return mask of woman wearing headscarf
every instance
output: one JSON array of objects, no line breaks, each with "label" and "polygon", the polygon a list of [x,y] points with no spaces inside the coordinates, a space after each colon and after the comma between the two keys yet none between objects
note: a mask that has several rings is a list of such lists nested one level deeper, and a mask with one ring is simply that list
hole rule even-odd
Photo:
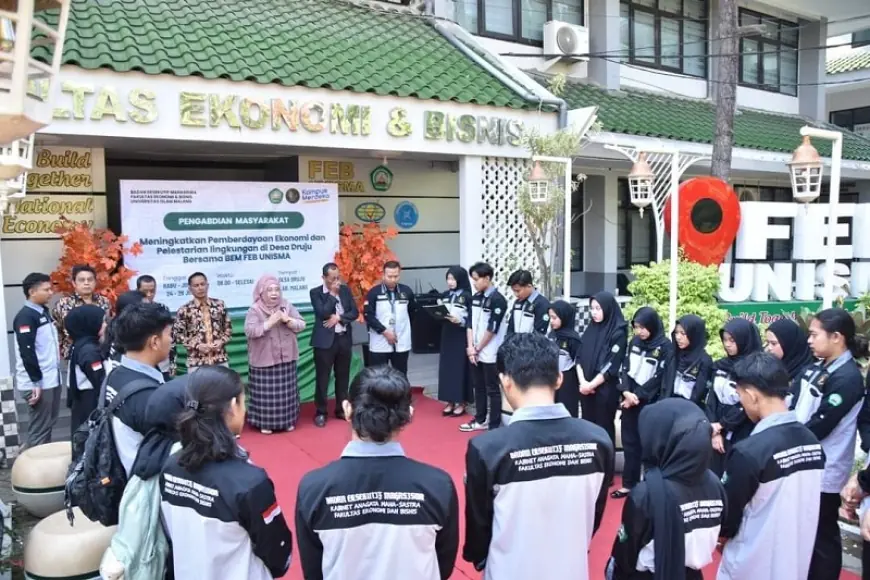
[{"label": "woman wearing headscarf", "polygon": [[105,312],[101,307],[94,305],[83,305],[74,308],[67,314],[64,320],[65,329],[73,342],[70,354],[68,405],[71,409],[71,433],[74,434],[78,427],[85,423],[93,410],[97,407],[100,392],[106,373],[100,341],[105,331]]},{"label": "woman wearing headscarf", "polygon": [[672,334],[672,340],[674,347],[674,363],[667,365],[662,386],[662,398],[679,397],[692,401],[703,409],[713,364],[712,359],[706,351],[706,325],[704,320],[698,316],[690,314],[679,318]]},{"label": "woman wearing headscarf", "polygon": [[447,404],[441,415],[458,417],[466,414],[466,404],[473,399],[468,358],[466,352],[466,322],[468,318],[471,301],[471,287],[467,271],[459,266],[452,266],[447,270],[446,277],[447,289],[438,301],[448,309],[450,316],[443,321],[441,337],[439,364],[438,398]]},{"label": "woman wearing headscarf", "polygon": [[253,296],[254,302],[246,316],[245,325],[248,347],[250,402],[247,410],[248,422],[265,434],[270,434],[277,430],[292,431],[297,423],[300,405],[297,381],[297,362],[299,355],[297,336],[306,326],[297,309],[283,298],[280,283],[277,277],[268,274],[261,277],[255,285]]},{"label": "woman wearing headscarf", "polygon": [[557,343],[560,351],[559,362],[562,378],[562,384],[556,392],[555,402],[563,404],[571,415],[575,418],[579,417],[580,394],[580,385],[576,369],[575,371],[577,357],[579,352],[581,339],[575,329],[576,309],[570,302],[559,300],[550,304],[549,316],[550,331],[547,338]]},{"label": "woman wearing headscarf", "polygon": [[741,318],[731,318],[719,332],[727,356],[714,362],[712,373],[712,385],[707,398],[707,414],[713,428],[712,444],[715,451],[711,467],[716,474],[720,476],[724,473],[727,454],[733,445],[751,434],[753,425],[744,412],[735,384],[733,372],[735,364],[751,353],[761,351],[762,347],[759,331],[754,322]]},{"label": "woman wearing headscarf", "polygon": [[790,377],[790,387],[787,402],[790,409],[794,408],[800,393],[800,381],[803,374],[815,361],[807,341],[809,337],[794,320],[783,318],[772,323],[766,331],[767,351],[783,362],[787,369]]},{"label": "woman wearing headscarf", "polygon": [[672,346],[665,334],[662,321],[657,312],[651,307],[641,307],[634,315],[632,322],[634,335],[628,346],[628,363],[624,367],[624,376],[619,388],[622,394],[621,436],[625,461],[623,472],[622,488],[611,493],[612,498],[619,499],[627,496],[632,488],[640,481],[642,450],[639,431],[639,416],[645,406],[655,402],[659,399],[662,381],[667,362],[672,356]]},{"label": "woman wearing headscarf", "polygon": [[590,314],[592,319],[582,335],[578,358],[578,376],[580,383],[582,417],[604,428],[616,447],[614,420],[619,403],[618,387],[622,364],[625,356],[628,327],[619,304],[612,293],[604,291],[593,296],[590,302]]},{"label": "woman wearing headscarf", "polygon": [[622,521],[605,574],[608,580],[701,580],[703,568],[712,562],[724,514],[725,492],[719,480],[708,468],[711,455],[711,426],[704,414],[696,405],[680,398],[670,398],[651,405],[641,411],[639,424],[646,478],[632,489],[623,509]]}]

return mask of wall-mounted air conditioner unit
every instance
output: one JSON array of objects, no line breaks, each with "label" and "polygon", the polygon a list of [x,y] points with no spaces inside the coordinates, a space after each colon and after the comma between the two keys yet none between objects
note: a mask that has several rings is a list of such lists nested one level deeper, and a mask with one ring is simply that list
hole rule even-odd
[{"label": "wall-mounted air conditioner unit", "polygon": [[549,21],[544,26],[544,54],[553,58],[557,56],[564,59],[578,61],[589,61],[587,56],[575,56],[589,54],[589,32],[587,27],[558,21]]}]

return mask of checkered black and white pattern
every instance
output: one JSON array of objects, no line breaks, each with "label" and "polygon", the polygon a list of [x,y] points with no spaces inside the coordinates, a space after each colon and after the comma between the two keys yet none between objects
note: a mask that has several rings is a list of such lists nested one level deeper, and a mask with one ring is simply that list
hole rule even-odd
[{"label": "checkered black and white pattern", "polygon": [[268,367],[249,367],[249,375],[250,397],[247,410],[249,423],[256,428],[278,431],[295,427],[299,417],[300,405],[297,381],[297,373],[296,360]]},{"label": "checkered black and white pattern", "polygon": [[[575,320],[575,328],[579,334],[582,334],[591,321],[590,305],[591,299],[587,298],[577,299],[574,303],[577,310],[577,316]],[[617,297],[617,300],[623,308],[630,298],[627,297]]]},{"label": "checkered black and white pattern", "polygon": [[12,379],[10,378],[4,381],[0,380],[0,413],[2,417],[2,437],[0,437],[0,465],[5,466],[8,460],[14,459],[19,454],[20,441],[14,387]]}]

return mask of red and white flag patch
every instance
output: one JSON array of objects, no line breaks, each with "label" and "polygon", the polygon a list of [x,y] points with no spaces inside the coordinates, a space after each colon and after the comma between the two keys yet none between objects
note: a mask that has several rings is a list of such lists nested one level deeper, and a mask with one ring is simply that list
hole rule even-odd
[{"label": "red and white flag patch", "polygon": [[29,326],[23,326],[19,327],[19,333],[22,334],[30,333],[31,331],[31,327]]},{"label": "red and white flag patch", "polygon": [[274,519],[282,513],[281,509],[277,502],[262,513],[265,524],[271,524]]},{"label": "red and white flag patch", "polygon": [[103,369],[103,365],[102,361],[96,361],[91,364],[92,371],[98,371],[102,369]]}]

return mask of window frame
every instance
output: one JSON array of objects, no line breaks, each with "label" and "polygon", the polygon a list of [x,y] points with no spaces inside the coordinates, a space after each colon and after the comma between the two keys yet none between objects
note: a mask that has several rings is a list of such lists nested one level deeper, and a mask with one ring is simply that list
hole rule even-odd
[{"label": "window frame", "polygon": [[[628,10],[628,56],[621,59],[626,63],[640,67],[671,72],[691,78],[704,79],[709,79],[709,60],[706,56],[709,50],[710,34],[710,2],[705,0],[705,13],[703,18],[697,19],[686,16],[685,0],[680,0],[681,8],[681,14],[673,13],[659,8],[660,0],[656,0],[654,8],[639,4],[637,0],[620,0],[620,7],[627,6]],[[652,16],[654,20],[654,55],[655,63],[637,57],[634,29],[635,15],[636,11]],[[679,41],[679,55],[663,57],[667,60],[678,58],[681,66],[677,67],[662,64],[662,17],[675,20],[679,23],[678,33]],[[684,50],[685,21],[688,20],[703,24],[704,30],[704,42],[700,56],[686,56]],[[703,58],[704,66],[703,73],[699,75],[694,73],[686,72],[685,62],[686,58],[693,59]]]},{"label": "window frame", "polygon": [[[870,106],[865,106],[848,109],[843,109],[829,112],[829,123],[838,127],[854,132],[856,123],[855,121],[856,113],[861,112],[870,114]],[[847,125],[837,125],[834,121],[834,115],[843,114],[848,112],[850,119],[850,123]]]},{"label": "window frame", "polygon": [[643,219],[649,222],[649,255],[647,259],[632,256],[632,243],[633,233],[631,215],[640,211],[630,201],[630,194],[627,177],[620,177],[618,181],[617,220],[617,228],[625,228],[625,261],[620,261],[618,242],[619,235],[617,231],[617,271],[630,270],[633,265],[648,265],[650,261],[655,261],[657,246],[657,234],[654,221],[655,217],[652,208],[648,208],[648,214]]},{"label": "window frame", "polygon": [[[742,23],[743,16],[747,15],[766,21],[776,22],[778,28],[775,39],[759,34],[741,36],[739,42],[738,85],[744,87],[797,98],[800,81],[799,77],[800,59],[800,31],[797,23],[786,20],[745,8],[740,8],[738,12],[738,23]],[[777,62],[778,82],[775,89],[764,82],[765,70],[764,66],[765,44],[773,44],[777,46],[776,58]],[[756,77],[756,83],[749,83],[744,80],[744,58],[747,53],[745,46],[746,41],[756,42],[760,45],[757,54],[758,67]],[[795,85],[784,85],[782,72],[783,68],[783,49],[793,49],[795,53]],[[794,44],[783,40],[782,28],[795,28],[796,39]],[[794,94],[782,90],[784,86],[793,86]]]},{"label": "window frame", "polygon": [[[467,30],[472,34],[482,37],[531,46],[543,47],[543,40],[529,39],[522,36],[522,0],[511,0],[512,14],[513,34],[507,34],[488,31],[486,27],[486,0],[465,0],[456,2],[457,5],[477,3],[477,30]],[[553,20],[553,0],[545,0],[547,13],[545,23]],[[580,4],[581,26],[586,26],[586,0],[578,0]]]},{"label": "window frame", "polygon": [[[859,31],[853,32],[850,39],[851,47],[854,48],[858,48],[866,46],[870,46],[870,29],[866,29]],[[858,36],[863,34],[864,38],[856,40],[856,36]]]}]

